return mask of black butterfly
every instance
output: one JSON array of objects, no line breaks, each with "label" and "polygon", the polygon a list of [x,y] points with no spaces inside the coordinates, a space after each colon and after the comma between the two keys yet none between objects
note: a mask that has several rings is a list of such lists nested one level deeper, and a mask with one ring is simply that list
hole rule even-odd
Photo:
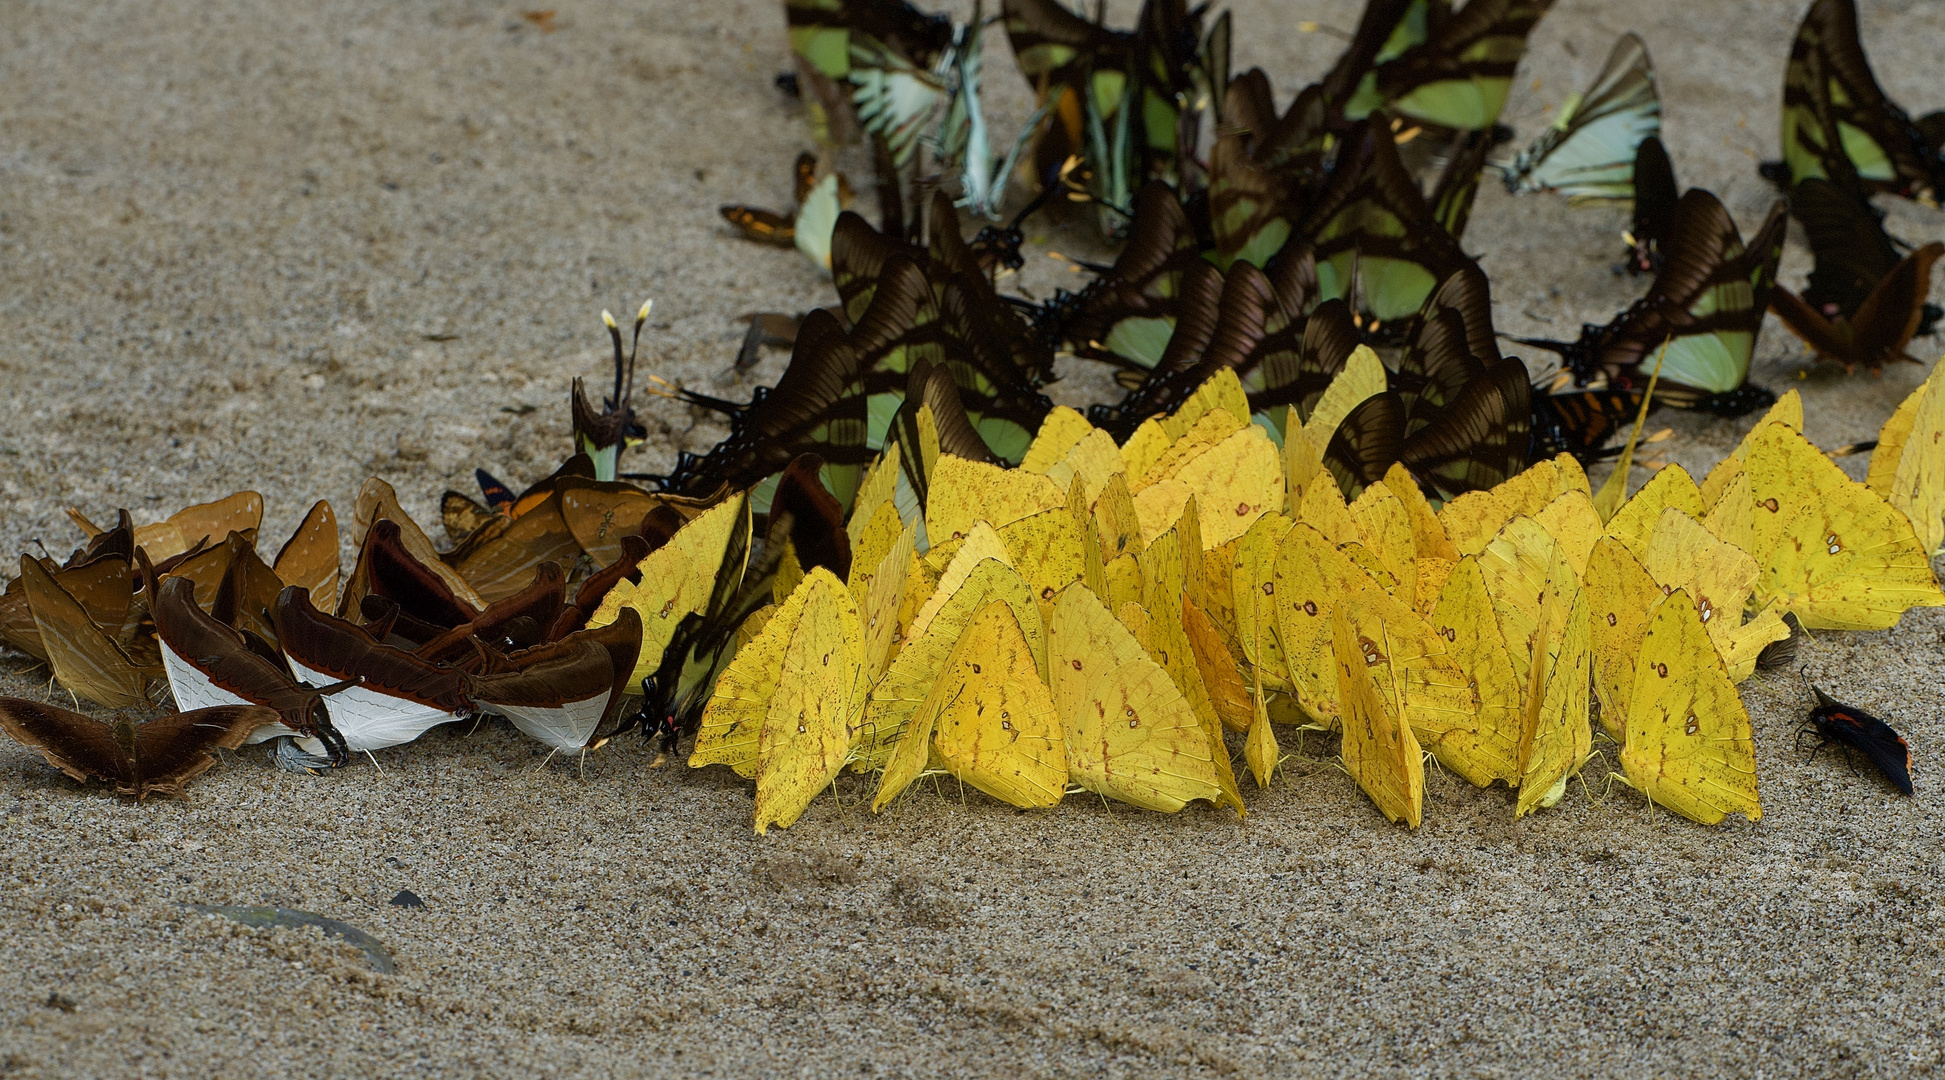
[{"label": "black butterfly", "polygon": [[[1351,297],[1355,290],[1356,306],[1377,325],[1363,327],[1368,334],[1387,324],[1405,331],[1404,322],[1420,311],[1435,287],[1471,262],[1440,222],[1400,158],[1387,115],[1375,112],[1346,137],[1333,165],[1332,179],[1298,232],[1313,244],[1323,296]],[[1405,335],[1391,332],[1393,340]]]},{"label": "black butterfly", "polygon": [[1825,179],[1809,178],[1798,184],[1791,197],[1791,212],[1805,228],[1816,262],[1801,298],[1779,287],[1771,298],[1772,309],[1822,357],[1853,366],[1861,362],[1875,370],[1895,359],[1908,359],[1902,352],[1912,337],[1930,334],[1941,309],[1925,302],[1929,291],[1931,266],[1945,250],[1936,241],[1900,258],[1895,243],[1882,229],[1878,212]]},{"label": "black butterfly", "polygon": [[1328,178],[1327,159],[1332,139],[1321,85],[1306,86],[1280,117],[1276,110],[1270,81],[1261,69],[1253,68],[1230,82],[1223,101],[1221,129],[1210,153],[1208,194],[1214,263],[1224,270],[1238,260],[1263,266],[1282,249]]},{"label": "black butterfly", "polygon": [[1909,796],[1915,793],[1910,775],[1911,757],[1908,745],[1902,736],[1881,719],[1833,699],[1818,688],[1811,687],[1818,703],[1808,715],[1807,724],[1798,734],[1799,743],[1803,735],[1814,735],[1819,741],[1811,756],[1834,743],[1843,749],[1848,760],[1853,749],[1861,752],[1904,794]]},{"label": "black butterfly", "polygon": [[1341,299],[1318,304],[1317,272],[1307,245],[1297,245],[1278,254],[1263,271],[1242,260],[1232,265],[1215,304],[1205,300],[1185,311],[1162,359],[1146,381],[1115,407],[1095,407],[1094,422],[1124,436],[1147,417],[1173,410],[1223,368],[1234,370],[1248,395],[1252,414],[1263,414],[1280,430],[1286,406],[1296,405],[1303,420],[1360,340],[1348,307]]},{"label": "black butterfly", "polygon": [[1634,200],[1631,230],[1624,238],[1630,247],[1623,265],[1630,274],[1658,273],[1665,261],[1664,251],[1674,226],[1680,191],[1665,148],[1657,136],[1649,136],[1637,147],[1632,182]]},{"label": "black butterfly", "polygon": [[1138,191],[1128,242],[1114,264],[1078,294],[1059,295],[1043,311],[1042,322],[1047,332],[1067,342],[1076,355],[1123,368],[1129,386],[1138,385],[1161,360],[1182,314],[1219,300],[1223,275],[1201,256],[1203,245],[1173,189],[1159,181],[1150,181]]}]

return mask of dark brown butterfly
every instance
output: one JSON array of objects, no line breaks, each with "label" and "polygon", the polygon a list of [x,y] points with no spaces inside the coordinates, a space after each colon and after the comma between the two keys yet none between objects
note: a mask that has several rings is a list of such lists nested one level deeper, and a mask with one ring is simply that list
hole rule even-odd
[{"label": "dark brown butterfly", "polygon": [[[620,554],[616,559],[587,577],[579,584],[570,603],[561,610],[547,636],[548,641],[558,640],[583,627],[599,607],[603,598],[621,579],[639,583],[640,575],[636,568],[652,549],[650,541],[639,535],[626,535],[620,540]],[[679,521],[659,535],[658,547],[672,536],[679,525]],[[643,527],[649,526],[649,520],[645,519]]]},{"label": "dark brown butterfly", "polygon": [[303,589],[289,586],[280,595],[274,612],[279,644],[298,678],[319,688],[356,680],[356,684],[330,696],[326,705],[333,724],[351,751],[364,752],[409,742],[432,727],[471,714],[472,707],[464,692],[462,673],[451,665],[437,664],[380,642],[364,627],[315,610]]},{"label": "dark brown butterfly", "polygon": [[1393,462],[1402,463],[1432,498],[1448,500],[1465,492],[1493,487],[1521,470],[1528,461],[1532,426],[1531,388],[1526,367],[1519,359],[1501,356],[1491,327],[1488,283],[1476,266],[1468,265],[1442,281],[1410,324],[1412,336],[1386,391],[1362,402],[1343,420],[1323,459],[1349,498],[1382,477]]},{"label": "dark brown butterfly", "polygon": [[1884,721],[1863,711],[1835,700],[1816,687],[1811,687],[1818,704],[1808,715],[1807,724],[1798,734],[1799,745],[1803,735],[1816,736],[1818,744],[1812,753],[1812,758],[1825,747],[1835,744],[1843,750],[1848,762],[1852,750],[1860,751],[1903,795],[1912,796],[1915,790],[1910,776],[1911,756],[1906,740]]},{"label": "dark brown butterfly", "polygon": [[444,564],[426,562],[410,549],[406,528],[389,517],[375,522],[367,533],[350,581],[340,600],[338,615],[343,618],[364,610],[367,596],[389,601],[399,610],[395,633],[421,643],[448,629],[472,622],[486,602],[459,596],[438,571]]},{"label": "dark brown butterfly", "polygon": [[522,731],[556,750],[585,750],[599,745],[612,735],[601,735],[601,729],[611,727],[620,713],[641,645],[642,625],[637,611],[624,607],[614,622],[595,629],[578,631],[559,641],[511,653],[503,659],[507,670],[465,678],[468,695],[486,711],[503,715]]},{"label": "dark brown butterfly", "polygon": [[1945,254],[1945,243],[1934,241],[1910,253],[1879,281],[1851,318],[1828,317],[1786,288],[1776,287],[1769,297],[1770,306],[1791,330],[1815,351],[1819,359],[1843,364],[1848,372],[1862,365],[1876,372],[1892,361],[1922,362],[1905,352],[1924,316],[1933,265]]},{"label": "dark brown butterfly", "polygon": [[1219,300],[1223,275],[1201,257],[1202,244],[1171,187],[1153,180],[1138,190],[1127,244],[1113,265],[1078,295],[1057,296],[1047,310],[1047,327],[1069,343],[1076,355],[1114,365],[1131,372],[1137,385],[1160,361],[1183,313]]},{"label": "dark brown butterfly", "polygon": [[1209,206],[1216,265],[1225,268],[1238,260],[1264,266],[1285,244],[1327,179],[1326,161],[1331,139],[1321,85],[1306,87],[1279,117],[1269,79],[1261,69],[1253,68],[1230,82],[1223,101],[1221,129],[1210,153]]},{"label": "dark brown butterfly", "polygon": [[558,564],[544,561],[534,568],[532,584],[489,605],[468,622],[452,627],[413,650],[418,657],[437,662],[450,662],[463,667],[477,660],[480,649],[503,652],[532,648],[547,641],[547,634],[561,617],[565,604],[565,578]]},{"label": "dark brown butterfly", "polygon": [[280,734],[318,739],[328,756],[321,764],[342,765],[348,758],[347,748],[331,722],[323,697],[352,684],[318,688],[298,683],[274,645],[225,624],[195,605],[192,584],[182,578],[163,579],[152,606],[164,666],[178,709],[189,710],[242,705],[264,706],[275,713],[276,723],[252,734],[248,741]]},{"label": "dark brown butterfly", "polygon": [[97,779],[113,784],[118,792],[143,799],[150,793],[179,797],[188,781],[214,765],[214,750],[238,748],[258,727],[279,722],[276,711],[257,706],[227,706],[176,713],[138,725],[122,715],[109,723],[39,702],[0,697],[0,725],[19,743],[40,749],[47,762],[79,781]]},{"label": "dark brown butterfly", "polygon": [[1649,136],[1637,147],[1633,176],[1634,203],[1632,213],[1632,228],[1622,237],[1629,247],[1622,266],[1631,275],[1659,272],[1665,260],[1663,253],[1673,227],[1680,191],[1664,147],[1657,136]]},{"label": "dark brown butterfly", "polygon": [[1446,130],[1475,131],[1493,128],[1508,95],[1513,76],[1532,28],[1550,7],[1553,0],[1471,0],[1456,10],[1450,0],[1373,0],[1367,6],[1349,48],[1324,81],[1332,103],[1350,120],[1359,120],[1381,108],[1419,125]]},{"label": "dark brown butterfly", "polygon": [[636,419],[632,406],[633,381],[641,332],[652,307],[651,300],[644,302],[634,318],[632,343],[624,354],[620,328],[610,312],[602,311],[603,323],[610,337],[614,356],[613,396],[603,398],[601,409],[597,411],[587,396],[583,380],[577,376],[572,384],[571,401],[572,430],[576,452],[587,455],[593,463],[595,479],[616,480],[619,454],[623,446],[641,442],[647,431]]},{"label": "dark brown butterfly", "polygon": [[1095,409],[1093,421],[1125,438],[1147,416],[1170,412],[1223,367],[1234,370],[1249,397],[1252,414],[1265,414],[1280,427],[1284,406],[1297,405],[1304,419],[1359,340],[1347,306],[1340,300],[1318,305],[1317,269],[1306,245],[1299,244],[1279,252],[1264,271],[1241,259],[1230,267],[1215,302],[1205,298],[1184,309],[1162,358],[1143,384],[1116,407]]},{"label": "dark brown butterfly", "polygon": [[1410,335],[1404,323],[1420,311],[1435,288],[1470,261],[1437,218],[1399,156],[1387,115],[1378,111],[1347,135],[1335,162],[1330,182],[1299,231],[1313,242],[1323,297],[1352,297],[1366,334],[1389,324],[1393,341]]}]

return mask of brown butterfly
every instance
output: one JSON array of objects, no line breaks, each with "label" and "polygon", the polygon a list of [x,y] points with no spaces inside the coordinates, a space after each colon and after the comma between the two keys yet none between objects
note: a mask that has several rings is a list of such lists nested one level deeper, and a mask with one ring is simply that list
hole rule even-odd
[{"label": "brown butterfly", "polygon": [[78,780],[100,779],[114,784],[118,792],[141,799],[152,793],[179,796],[188,781],[214,765],[214,750],[238,748],[256,728],[279,721],[276,711],[258,706],[226,706],[177,713],[138,725],[121,715],[109,723],[42,703],[12,698],[0,698],[0,727],[21,744],[38,748],[49,763]]},{"label": "brown butterfly", "polygon": [[[153,561],[160,564],[173,557],[192,550],[203,542],[218,543],[232,531],[252,534],[261,527],[263,500],[259,493],[245,490],[216,501],[187,507],[163,521],[133,529],[133,545],[145,549]],[[104,532],[76,510],[69,509],[69,517],[91,538]]]},{"label": "brown butterfly", "polygon": [[371,630],[316,610],[301,587],[288,587],[280,594],[274,613],[278,639],[298,678],[322,688],[354,679],[358,683],[331,696],[326,704],[331,720],[351,751],[364,752],[409,742],[431,727],[471,714],[472,706],[464,694],[461,672],[450,665],[434,663],[382,643]]},{"label": "brown butterfly", "polygon": [[340,584],[339,551],[339,527],[333,509],[328,501],[318,500],[271,563],[276,576],[285,584],[304,587],[322,603],[334,606]]},{"label": "brown butterfly", "polygon": [[163,662],[177,706],[184,709],[256,704],[274,711],[275,723],[252,734],[248,742],[283,734],[319,739],[329,756],[318,764],[342,765],[349,756],[343,740],[332,725],[322,697],[356,684],[352,681],[317,689],[297,682],[282,656],[270,642],[225,624],[194,604],[193,586],[182,578],[164,579],[151,604]]},{"label": "brown butterfly", "polygon": [[1906,255],[1877,283],[1852,317],[1826,316],[1789,289],[1779,286],[1770,293],[1769,305],[1787,327],[1814,350],[1819,359],[1840,363],[1850,372],[1860,364],[1877,373],[1888,363],[1903,360],[1920,363],[1905,351],[1922,321],[1933,266],[1945,253],[1945,243],[1934,241]]},{"label": "brown butterfly", "polygon": [[562,640],[507,655],[507,671],[466,678],[467,693],[485,710],[505,716],[519,729],[556,750],[583,751],[599,746],[614,734],[612,728],[622,706],[640,648],[642,628],[638,612],[624,607],[616,621],[598,628],[576,632]]},{"label": "brown butterfly", "polygon": [[134,660],[104,624],[119,630],[133,597],[132,580],[124,561],[118,566],[108,560],[120,560],[121,556],[109,556],[105,567],[112,576],[96,595],[121,595],[121,611],[105,610],[101,622],[37,560],[23,554],[20,564],[20,578],[44,649],[56,679],[73,694],[115,709],[148,704],[147,689],[150,679],[159,672]]}]

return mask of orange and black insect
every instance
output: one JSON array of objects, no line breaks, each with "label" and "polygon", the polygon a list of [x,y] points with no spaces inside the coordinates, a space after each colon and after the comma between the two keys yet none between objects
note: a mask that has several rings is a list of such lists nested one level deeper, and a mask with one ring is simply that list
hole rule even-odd
[{"label": "orange and black insect", "polygon": [[[796,210],[787,214],[749,206],[729,204],[719,207],[720,214],[747,239],[786,248],[794,246]],[[800,207],[815,185],[818,162],[816,155],[806,152],[798,157],[793,167],[796,204]]]},{"label": "orange and black insect", "polygon": [[1884,721],[1853,707],[1834,700],[1814,685],[1812,689],[1819,704],[1808,714],[1808,724],[1798,732],[1799,747],[1802,736],[1816,736],[1819,742],[1812,752],[1812,759],[1825,747],[1834,743],[1843,749],[1848,763],[1853,749],[1863,753],[1903,794],[1909,796],[1915,793],[1910,775],[1911,757],[1907,741]]}]

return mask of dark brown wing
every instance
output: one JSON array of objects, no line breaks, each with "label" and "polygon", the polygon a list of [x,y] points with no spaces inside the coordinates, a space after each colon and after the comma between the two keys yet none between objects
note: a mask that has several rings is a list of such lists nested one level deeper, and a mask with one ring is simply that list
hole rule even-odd
[{"label": "dark brown wing", "polygon": [[1647,273],[1659,271],[1663,261],[1662,250],[1672,233],[1680,192],[1666,151],[1658,136],[1650,135],[1637,148],[1632,181],[1634,200],[1632,215],[1632,241],[1627,266],[1631,273]]},{"label": "dark brown wing", "polygon": [[1945,252],[1945,243],[1934,241],[1906,255],[1878,284],[1858,310],[1853,321],[1853,339],[1864,361],[1875,370],[1894,360],[1905,358],[1904,351],[1918,328],[1929,293],[1933,266]]},{"label": "dark brown wing", "polygon": [[787,531],[780,535],[773,530],[765,542],[781,542],[786,536],[804,573],[816,566],[825,566],[842,581],[848,578],[851,558],[849,537],[844,525],[844,509],[823,485],[819,476],[824,461],[815,454],[805,454],[793,461],[782,473],[771,503],[771,522],[782,525]]},{"label": "dark brown wing", "polygon": [[39,749],[49,763],[77,780],[101,779],[114,783],[119,787],[134,785],[136,776],[133,760],[116,739],[114,726],[90,717],[39,702],[0,697],[0,724],[16,742]]},{"label": "dark brown wing", "polygon": [[460,715],[469,709],[458,670],[431,663],[402,650],[379,643],[362,627],[316,610],[302,588],[287,587],[280,596],[274,613],[280,646],[295,662],[335,680],[361,678],[367,688]]},{"label": "dark brown wing", "polygon": [[731,435],[703,457],[682,455],[664,485],[671,491],[692,494],[711,493],[725,484],[745,489],[780,471],[799,453],[814,450],[834,464],[861,465],[875,456],[866,447],[867,406],[860,355],[836,317],[821,308],[807,314],[797,338],[790,361],[775,388],[760,394],[733,416]]},{"label": "dark brown wing", "polygon": [[445,628],[471,622],[478,610],[456,596],[442,577],[412,554],[403,543],[401,525],[388,517],[374,522],[367,533],[353,577],[354,583],[363,583],[363,589],[346,588],[341,602],[340,613],[346,612],[345,604],[362,601],[365,594],[379,596],[396,602],[403,613],[424,623]]},{"label": "dark brown wing", "polygon": [[215,749],[236,749],[259,727],[278,722],[280,716],[273,709],[253,706],[222,706],[169,715],[135,728],[133,757],[137,775],[134,784],[117,784],[120,791],[142,798],[151,793],[179,796],[188,781],[213,766]]},{"label": "dark brown wing", "polygon": [[1440,409],[1430,424],[1412,434],[1401,449],[1399,460],[1440,497],[1448,500],[1465,492],[1493,487],[1525,468],[1531,440],[1531,390],[1527,367],[1517,358],[1505,358],[1466,384],[1455,400]]},{"label": "dark brown wing", "polygon": [[152,606],[158,636],[169,649],[208,678],[215,686],[246,701],[272,708],[288,727],[308,735],[324,720],[312,708],[318,697],[311,689],[301,686],[281,663],[274,663],[249,647],[240,632],[216,619],[195,604],[191,584],[181,579],[164,579]]},{"label": "dark brown wing", "polygon": [[578,631],[557,642],[508,654],[505,659],[512,671],[467,679],[470,696],[484,703],[543,708],[594,698],[605,692],[610,696],[603,714],[594,732],[613,727],[629,689],[628,679],[635,666],[641,646],[641,624],[638,612],[624,606],[615,622],[597,628]]},{"label": "dark brown wing", "polygon": [[1391,464],[1399,460],[1404,438],[1404,408],[1397,396],[1389,391],[1368,398],[1353,409],[1340,424],[1325,451],[1324,462],[1348,500],[1353,499],[1368,486],[1383,479]]}]

